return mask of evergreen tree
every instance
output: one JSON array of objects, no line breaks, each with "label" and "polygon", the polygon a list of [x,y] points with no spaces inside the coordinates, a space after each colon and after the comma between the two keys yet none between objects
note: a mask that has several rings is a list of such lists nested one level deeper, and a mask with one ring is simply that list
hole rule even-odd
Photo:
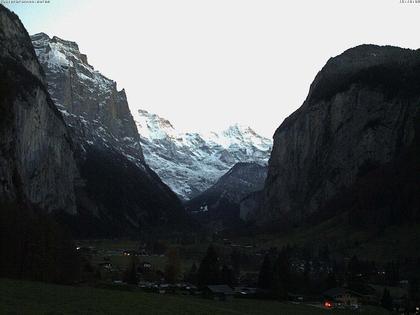
[{"label": "evergreen tree", "polygon": [[420,290],[420,287],[418,278],[412,278],[409,282],[409,295],[410,299],[414,300],[418,299]]},{"label": "evergreen tree", "polygon": [[80,279],[80,272],[82,269],[81,260],[74,244],[65,230],[53,220],[51,216],[44,214],[44,212],[34,206],[16,204],[12,203],[4,203],[0,200],[0,277],[14,278],[59,283],[72,283]]},{"label": "evergreen tree", "polygon": [[102,276],[101,272],[98,268],[95,272],[94,277],[96,280],[101,280]]},{"label": "evergreen tree", "polygon": [[186,274],[185,279],[188,282],[195,284],[197,284],[197,277],[198,269],[195,263],[194,262],[190,269],[188,273]]},{"label": "evergreen tree", "polygon": [[383,295],[381,301],[381,306],[388,310],[392,311],[393,309],[393,301],[391,296],[389,290],[385,288],[383,292]]},{"label": "evergreen tree", "polygon": [[278,256],[275,262],[272,269],[272,273],[270,282],[270,291],[272,295],[274,298],[283,299],[287,297],[287,292],[285,284],[282,280],[282,276],[281,263]]},{"label": "evergreen tree", "polygon": [[322,261],[327,262],[331,261],[330,260],[330,252],[328,244],[326,244],[320,249],[319,253],[319,257]]},{"label": "evergreen tree", "polygon": [[231,259],[233,271],[236,277],[238,278],[240,274],[241,260],[241,253],[237,250],[236,249],[232,252],[231,257]]},{"label": "evergreen tree", "polygon": [[268,290],[271,288],[272,276],[273,271],[271,259],[269,253],[267,253],[264,258],[264,260],[261,266],[259,274],[258,285],[259,288]]},{"label": "evergreen tree", "polygon": [[359,260],[357,256],[355,254],[350,260],[348,264],[348,271],[350,278],[355,278],[361,271],[361,265]]},{"label": "evergreen tree", "polygon": [[167,254],[167,263],[165,269],[165,279],[170,283],[175,283],[177,280],[180,274],[181,270],[181,263],[179,255],[178,250],[174,249],[170,249]]},{"label": "evergreen tree", "polygon": [[335,274],[335,272],[333,271],[329,273],[328,274],[326,281],[326,287],[327,289],[336,288],[338,285]]},{"label": "evergreen tree", "polygon": [[195,262],[194,262],[190,270],[190,272],[195,274],[196,272],[197,274],[198,269]]},{"label": "evergreen tree", "polygon": [[225,265],[223,265],[221,272],[221,282],[224,284],[226,284],[233,287],[236,281],[235,282],[235,278],[234,273],[232,269]]},{"label": "evergreen tree", "polygon": [[397,285],[400,279],[399,274],[399,263],[393,261],[388,263],[387,263],[385,267],[386,277],[387,284],[393,286]]},{"label": "evergreen tree", "polygon": [[303,279],[303,283],[305,291],[307,292],[311,291],[311,277],[310,279],[311,267],[310,262],[307,260],[306,259],[304,264]]},{"label": "evergreen tree", "polygon": [[258,287],[270,291],[270,293],[274,298],[278,298],[282,299],[287,298],[287,294],[290,288],[291,276],[290,264],[289,255],[290,251],[288,248],[284,248],[278,255],[277,251],[273,249],[265,255],[264,260],[261,266],[260,270],[258,283]]},{"label": "evergreen tree", "polygon": [[219,283],[220,267],[219,258],[215,249],[212,245],[210,245],[205,256],[200,264],[198,272],[198,285],[203,286],[210,284],[215,284]]},{"label": "evergreen tree", "polygon": [[124,282],[126,282],[128,284],[137,285],[139,280],[137,274],[137,260],[135,256],[133,255],[132,254],[131,259],[129,265],[124,275]]},{"label": "evergreen tree", "polygon": [[[287,294],[291,287],[292,282],[291,275],[290,260],[289,253],[290,255],[290,251],[288,248],[284,248],[279,254],[275,265],[278,270],[279,284],[276,285],[277,290],[280,290],[280,294],[283,298],[287,297]],[[274,270],[275,274],[278,271]]]}]

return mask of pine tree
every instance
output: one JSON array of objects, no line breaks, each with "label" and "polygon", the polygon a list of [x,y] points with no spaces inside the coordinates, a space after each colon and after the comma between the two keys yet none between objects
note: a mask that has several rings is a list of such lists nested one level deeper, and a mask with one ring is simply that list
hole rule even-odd
[{"label": "pine tree", "polygon": [[270,255],[271,254],[267,253],[264,258],[264,260],[261,266],[259,274],[258,285],[259,288],[268,290],[271,288],[272,278],[272,274],[273,270]]},{"label": "pine tree", "polygon": [[389,290],[385,288],[383,292],[383,295],[381,301],[381,306],[388,310],[392,311],[393,309],[393,301],[391,296]]},{"label": "pine tree", "polygon": [[137,261],[135,256],[133,255],[131,258],[129,265],[125,273],[124,277],[124,281],[128,284],[137,285],[139,280],[137,274]]},{"label": "pine tree", "polygon": [[165,269],[165,276],[166,280],[170,283],[175,283],[177,280],[180,274],[181,270],[181,264],[179,254],[177,250],[176,249],[172,249],[168,251],[167,256],[167,263]]},{"label": "pine tree", "polygon": [[195,284],[197,284],[197,277],[198,269],[195,263],[194,262],[190,269],[190,271],[186,274],[185,279],[188,282]]},{"label": "pine tree", "polygon": [[348,271],[351,278],[355,278],[361,271],[361,265],[359,260],[357,256],[355,254],[350,260],[348,266]]},{"label": "pine tree", "polygon": [[234,273],[232,269],[225,265],[223,265],[221,272],[221,282],[224,284],[226,284],[233,287],[236,281],[235,282],[235,278]]},{"label": "pine tree", "polygon": [[329,262],[330,260],[330,252],[328,244],[326,244],[320,249],[319,254],[320,259],[325,262]]},{"label": "pine tree", "polygon": [[282,282],[281,275],[281,265],[279,261],[279,259],[277,259],[274,264],[272,268],[270,283],[270,289],[271,295],[275,298],[282,299],[286,297],[287,293],[284,283]]},{"label": "pine tree", "polygon": [[238,278],[240,274],[241,262],[241,253],[237,250],[236,249],[232,252],[231,257],[231,259],[233,271],[236,277]]},{"label": "pine tree", "polygon": [[284,248],[279,254],[275,265],[275,269],[278,269],[273,271],[273,272],[277,278],[278,273],[279,283],[274,285],[277,291],[277,296],[282,298],[286,298],[287,294],[291,287],[291,277],[290,258],[289,256],[290,252],[289,248]]},{"label": "pine tree", "polygon": [[204,286],[210,284],[219,284],[220,269],[219,258],[216,251],[212,245],[210,245],[205,256],[200,264],[198,272],[198,282],[199,286]]},{"label": "pine tree", "polygon": [[338,285],[335,274],[335,272],[333,271],[329,273],[328,274],[326,281],[326,288],[329,289],[337,287]]},{"label": "pine tree", "polygon": [[388,263],[387,263],[385,267],[387,284],[393,286],[394,286],[398,283],[400,279],[399,274],[399,263],[393,261]]},{"label": "pine tree", "polygon": [[305,260],[303,274],[303,285],[306,292],[310,292],[311,290],[311,266],[309,261],[307,260]]}]

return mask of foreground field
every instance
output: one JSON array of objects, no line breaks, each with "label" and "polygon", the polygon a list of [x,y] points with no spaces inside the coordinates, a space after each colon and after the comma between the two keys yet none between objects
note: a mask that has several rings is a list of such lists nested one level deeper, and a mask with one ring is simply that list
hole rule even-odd
[{"label": "foreground field", "polygon": [[[0,279],[0,314],[7,314],[127,314],[169,314],[173,315],[184,314],[198,315],[245,314],[261,315],[266,314],[297,315],[348,314],[355,314],[353,312],[325,310],[310,306],[298,305],[269,301],[236,299],[226,302],[218,302],[194,297],[168,296],[138,292],[129,292],[81,287],[62,286],[29,282]],[[357,314],[367,315],[384,315],[384,311],[371,309]]]}]

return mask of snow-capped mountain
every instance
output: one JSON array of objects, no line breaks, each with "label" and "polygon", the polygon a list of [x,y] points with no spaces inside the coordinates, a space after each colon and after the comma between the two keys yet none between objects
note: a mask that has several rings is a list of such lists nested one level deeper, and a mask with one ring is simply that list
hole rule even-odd
[{"label": "snow-capped mountain", "polygon": [[178,132],[168,120],[143,110],[139,110],[135,119],[140,136],[144,154],[146,161],[153,170],[157,172],[164,182],[170,186],[179,196],[186,200],[191,199],[207,189],[212,185],[235,164],[239,162],[255,162],[266,165],[271,151],[272,141],[259,135],[249,127],[236,124],[220,132],[199,133],[195,132]]},{"label": "snow-capped mountain", "polygon": [[61,39],[57,37],[50,38],[44,32],[31,36],[33,45],[39,61],[45,72],[50,95],[58,109],[60,110],[69,126],[74,130],[78,137],[84,140],[83,150],[87,146],[99,143],[116,149],[139,166],[143,165],[143,157],[136,126],[131,115],[128,105],[125,90],[117,91],[116,82],[109,79],[96,70],[88,63],[86,55],[80,53],[77,43]]},{"label": "snow-capped mountain", "polygon": [[213,184],[237,162],[255,162],[266,165],[271,150],[272,140],[261,137],[250,128],[237,125],[232,126],[221,132],[199,133],[182,133],[176,130],[168,120],[142,110],[135,114],[135,123],[130,112],[124,90],[118,91],[115,82],[109,79],[93,68],[88,62],[87,56],[81,53],[77,43],[40,33],[31,37],[34,48],[46,76],[49,91],[54,102],[63,115],[74,139],[81,145],[76,147],[83,161],[88,152],[100,147],[122,155],[143,170],[150,179],[154,180],[148,170],[148,164],[176,194],[184,199],[189,199],[204,191]]},{"label": "snow-capped mountain", "polygon": [[45,74],[49,94],[60,112],[65,123],[70,136],[69,142],[73,145],[78,168],[76,198],[77,205],[76,218],[62,217],[65,222],[74,222],[72,228],[75,233],[84,236],[122,236],[138,234],[139,230],[160,234],[166,231],[174,231],[178,228],[184,230],[190,221],[179,199],[148,166],[144,159],[139,135],[133,118],[130,112],[125,92],[117,89],[117,84],[93,68],[87,61],[87,56],[81,53],[77,43],[39,33],[31,37],[36,54]]}]

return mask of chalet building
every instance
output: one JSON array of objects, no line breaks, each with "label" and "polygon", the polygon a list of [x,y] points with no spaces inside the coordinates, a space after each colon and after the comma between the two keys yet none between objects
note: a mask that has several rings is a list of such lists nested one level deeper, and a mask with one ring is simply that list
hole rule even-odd
[{"label": "chalet building", "polygon": [[140,253],[138,251],[132,250],[124,250],[123,252],[123,256],[140,256]]},{"label": "chalet building", "polygon": [[144,269],[148,270],[152,268],[152,264],[148,262],[142,262],[142,265],[143,269]]},{"label": "chalet building", "polygon": [[257,293],[257,288],[247,287],[235,287],[234,290],[235,296],[242,297],[252,297],[256,295]]},{"label": "chalet building", "polygon": [[340,307],[359,308],[362,295],[355,292],[351,290],[344,288],[334,288],[324,292],[325,303],[324,304],[327,308]]},{"label": "chalet building", "polygon": [[100,267],[105,269],[108,270],[112,270],[112,264],[109,262],[101,262],[103,263],[99,263],[99,265]]},{"label": "chalet building", "polygon": [[233,292],[232,288],[227,285],[208,285],[204,290],[203,292],[205,297],[210,298],[214,300],[224,301],[232,299],[234,295],[234,290]]}]

